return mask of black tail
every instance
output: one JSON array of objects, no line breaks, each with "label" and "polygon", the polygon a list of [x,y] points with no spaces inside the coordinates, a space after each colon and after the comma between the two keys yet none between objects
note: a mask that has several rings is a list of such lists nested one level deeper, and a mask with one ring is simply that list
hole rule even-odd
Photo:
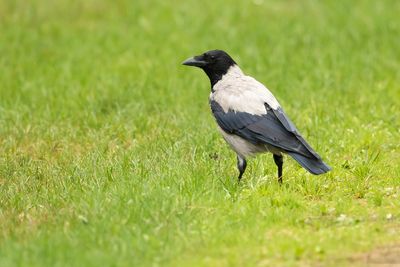
[{"label": "black tail", "polygon": [[309,158],[299,154],[295,153],[287,153],[292,157],[303,167],[311,173],[315,175],[319,175],[327,172],[331,170],[331,168],[320,159],[316,158]]}]

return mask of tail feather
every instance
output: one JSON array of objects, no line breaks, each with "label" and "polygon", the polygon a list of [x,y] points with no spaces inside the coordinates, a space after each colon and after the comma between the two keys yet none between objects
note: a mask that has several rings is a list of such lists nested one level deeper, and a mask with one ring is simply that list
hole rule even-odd
[{"label": "tail feather", "polygon": [[331,170],[331,167],[330,167],[320,159],[316,158],[309,158],[299,154],[295,153],[287,153],[292,157],[303,167],[308,171],[313,174],[315,175],[319,175],[327,172]]}]

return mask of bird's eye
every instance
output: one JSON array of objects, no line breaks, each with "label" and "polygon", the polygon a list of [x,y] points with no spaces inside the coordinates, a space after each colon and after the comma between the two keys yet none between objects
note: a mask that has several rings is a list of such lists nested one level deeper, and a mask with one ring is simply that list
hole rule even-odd
[{"label": "bird's eye", "polygon": [[213,55],[210,56],[211,59],[215,59],[215,56]]}]

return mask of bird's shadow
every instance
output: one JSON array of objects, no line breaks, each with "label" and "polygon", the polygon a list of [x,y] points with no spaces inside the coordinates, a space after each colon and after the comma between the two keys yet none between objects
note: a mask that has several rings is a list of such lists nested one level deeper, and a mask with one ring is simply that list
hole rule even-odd
[{"label": "bird's shadow", "polygon": [[291,186],[287,183],[280,184],[276,178],[269,175],[264,175],[259,177],[246,177],[239,181],[236,177],[218,177],[217,179],[226,195],[226,198],[234,202],[238,201],[242,196],[252,192],[257,192],[273,190],[286,190]]}]

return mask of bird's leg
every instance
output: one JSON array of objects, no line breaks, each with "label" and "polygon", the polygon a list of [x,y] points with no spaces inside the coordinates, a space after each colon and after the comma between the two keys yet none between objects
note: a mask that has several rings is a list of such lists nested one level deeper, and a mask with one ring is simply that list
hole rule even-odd
[{"label": "bird's leg", "polygon": [[273,157],[274,161],[278,168],[278,181],[281,185],[282,183],[282,173],[283,161],[283,157],[284,156],[280,155],[273,154]]},{"label": "bird's leg", "polygon": [[245,159],[245,158],[240,157],[242,156],[237,155],[237,165],[239,172],[239,174],[238,179],[240,183],[240,181],[243,175],[243,174],[245,171],[247,164],[246,160]]}]

